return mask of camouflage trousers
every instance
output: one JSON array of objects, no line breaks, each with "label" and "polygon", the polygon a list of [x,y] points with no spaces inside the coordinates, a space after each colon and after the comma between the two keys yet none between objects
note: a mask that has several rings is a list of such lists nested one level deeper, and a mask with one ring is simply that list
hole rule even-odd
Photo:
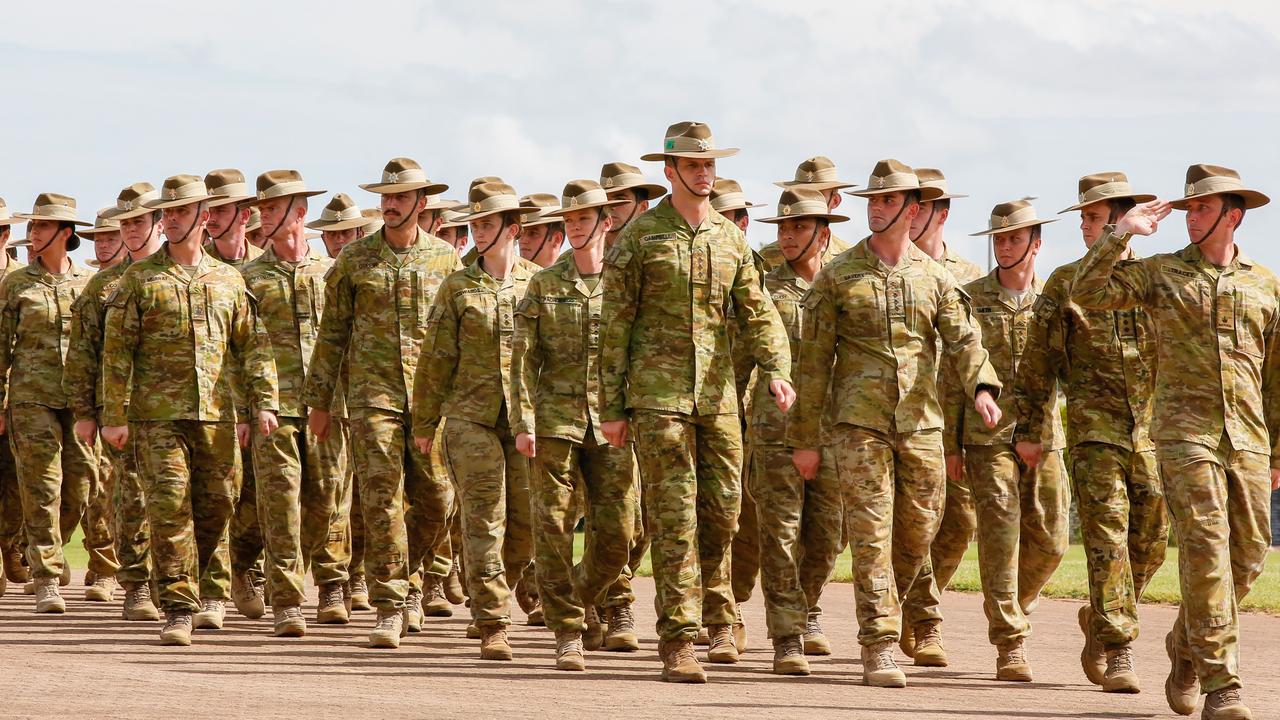
[{"label": "camouflage trousers", "polygon": [[795,469],[790,448],[763,444],[752,448],[748,486],[758,518],[758,536],[767,632],[770,639],[802,635],[805,631],[808,614],[816,609],[821,593],[835,566],[842,534],[843,504],[840,482],[829,451],[825,452],[818,476],[812,481],[805,481]]},{"label": "camouflage trousers", "polygon": [[[444,426],[448,422],[443,420],[436,430],[430,455],[430,471],[438,487],[449,486],[451,500],[443,521],[443,532],[437,519],[429,517],[428,511],[415,509],[412,504],[406,511],[406,524],[409,537],[410,559],[410,582],[412,587],[422,590],[424,577],[439,580],[448,575],[452,566],[452,548],[450,528],[458,511],[457,492],[453,482],[449,478],[445,454]],[[423,512],[428,512],[426,518],[419,517]]]},{"label": "camouflage trousers", "polygon": [[450,470],[458,485],[463,525],[463,553],[472,619],[478,625],[509,624],[511,589],[525,576],[533,557],[532,516],[527,459],[517,452],[503,409],[497,427],[489,427],[457,418],[449,418],[445,424],[446,457]]},{"label": "camouflage trousers", "polygon": [[282,417],[276,430],[267,437],[255,432],[252,440],[257,490],[257,513],[265,545],[266,559],[267,601],[275,608],[305,603],[304,579],[309,564],[317,586],[347,582],[346,532],[331,538],[331,529],[339,527],[338,513],[345,490],[346,462],[345,439],[342,433],[334,431],[324,443],[310,435],[305,418]]},{"label": "camouflage trousers", "polygon": [[1179,548],[1179,581],[1182,600],[1172,634],[1181,656],[1192,658],[1203,693],[1243,684],[1238,674],[1240,629],[1237,608],[1263,570],[1270,539],[1270,476],[1268,455],[1234,449],[1225,434],[1216,448],[1189,442],[1157,442],[1157,454],[1167,502]]},{"label": "camouflage trousers", "polygon": [[730,577],[731,548],[741,506],[741,474],[743,451],[740,421],[736,414],[697,415],[638,409],[632,414],[636,453],[644,486],[642,496],[647,511],[657,616],[656,629],[661,640],[695,639],[701,625],[730,625],[736,616]]},{"label": "camouflage trousers", "polygon": [[754,453],[749,447],[745,453],[747,464],[742,473],[743,487],[741,495],[741,506],[738,525],[731,548],[731,584],[735,605],[745,602],[750,599],[761,573],[761,547],[760,526],[757,514],[757,509],[750,482],[751,473],[750,469]]},{"label": "camouflage trousers", "polygon": [[158,591],[158,605],[165,610],[177,609],[198,610],[200,598],[229,599],[230,569],[227,548],[227,531],[241,483],[241,455],[238,449],[234,423],[181,420],[131,422],[129,426],[145,495],[146,511],[151,531],[151,548]]},{"label": "camouflage trousers", "polygon": [[6,550],[19,547],[25,547],[25,535],[19,486],[16,467],[9,441],[0,441],[0,549]]},{"label": "camouflage trousers", "polygon": [[943,500],[945,470],[941,430],[929,430],[907,433],[884,432],[842,423],[831,430],[829,448],[841,481],[847,537],[851,549],[854,574],[855,610],[859,625],[859,643],[864,646],[897,639],[901,631],[901,597],[922,568],[939,523]]},{"label": "camouflage trousers", "polygon": [[354,408],[351,420],[351,459],[359,489],[360,506],[364,523],[364,558],[371,603],[379,609],[403,608],[408,591],[411,553],[410,540],[406,525],[406,504],[415,505],[418,522],[426,523],[416,535],[427,548],[435,545],[440,534],[447,532],[447,519],[453,491],[446,478],[438,478],[431,472],[430,459],[419,452],[412,440],[412,423],[409,414],[373,408]]},{"label": "camouflage trousers", "polygon": [[62,545],[79,524],[88,505],[90,489],[97,473],[97,456],[93,448],[80,441],[73,430],[75,420],[70,410],[50,408],[32,404],[18,404],[9,409],[9,439],[15,460],[27,539],[27,557],[32,578],[59,577],[66,562]]},{"label": "camouflage trousers", "polygon": [[1137,606],[1148,583],[1164,561],[1167,546],[1168,526],[1162,483],[1154,451],[1135,452],[1107,443],[1089,442],[1074,446],[1069,452],[1069,466],[1088,564],[1091,612],[1090,631],[1095,638],[1109,649],[1130,645],[1138,636]]},{"label": "camouflage trousers", "polygon": [[[252,448],[242,448],[241,453],[242,478],[240,490],[228,529],[228,548],[232,574],[236,576],[248,575],[256,581],[265,579],[264,561],[265,544],[257,501],[258,496],[256,474]],[[258,434],[255,427],[253,435],[255,440]]]},{"label": "camouflage trousers", "polygon": [[[555,632],[584,630],[584,606],[604,604],[606,594],[626,567],[634,531],[635,488],[631,447],[617,448],[588,441],[584,445],[556,437],[538,437],[530,479],[533,515],[533,533],[538,590],[543,606],[547,627]],[[573,563],[574,529],[580,514],[577,499],[585,493],[584,555],[578,565]]]},{"label": "camouflage trousers", "polygon": [[976,529],[976,512],[967,479],[963,475],[959,484],[948,478],[946,482],[944,508],[939,527],[923,565],[903,597],[904,622],[910,627],[926,622],[938,622],[942,620],[940,608],[941,592],[946,589],[961,563]]},{"label": "camouflage trousers", "polygon": [[88,556],[88,571],[99,577],[110,577],[115,575],[119,567],[114,536],[114,511],[113,502],[115,479],[115,466],[108,456],[95,450],[98,469],[91,480],[88,504],[81,523],[84,532],[83,544]]},{"label": "camouflage trousers", "polygon": [[348,557],[348,571],[350,575],[365,574],[364,559],[365,533],[357,476],[354,471],[354,463],[350,457],[351,441],[350,423],[344,418],[335,418],[331,432],[341,433],[348,450],[345,474],[344,491],[336,518],[342,527],[330,529],[330,534],[341,533],[346,537],[346,546],[344,550]]},{"label": "camouflage trousers", "polygon": [[117,580],[122,583],[147,583],[152,579],[150,544],[150,527],[147,520],[144,495],[135,455],[136,440],[131,434],[124,449],[119,450],[99,439],[100,447],[104,450],[114,469],[113,502],[117,559],[119,567],[116,573]]},{"label": "camouflage trousers", "polygon": [[990,644],[1001,646],[1031,635],[1031,626],[1027,617],[1038,601],[1040,592],[1056,570],[1069,546],[1069,492],[1061,450],[1045,451],[1040,467],[1029,469],[1024,466],[1011,444],[988,446],[965,445],[964,469],[973,491],[977,516],[977,536],[980,575]]},{"label": "camouflage trousers", "polygon": [[632,465],[630,475],[633,481],[635,502],[633,506],[632,529],[632,542],[629,549],[627,564],[606,593],[606,597],[601,605],[606,608],[630,605],[635,602],[635,595],[631,583],[649,550],[649,532],[647,526],[647,513],[643,501],[643,484],[638,463],[635,456],[634,445],[631,445]]}]

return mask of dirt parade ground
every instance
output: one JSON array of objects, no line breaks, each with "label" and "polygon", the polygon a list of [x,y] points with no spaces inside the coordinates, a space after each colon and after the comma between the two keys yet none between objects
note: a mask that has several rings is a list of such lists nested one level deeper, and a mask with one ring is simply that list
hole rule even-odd
[{"label": "dirt parade ground", "polygon": [[[363,647],[374,613],[358,613],[352,626],[309,626],[309,636],[296,640],[271,639],[269,617],[252,622],[231,611],[222,631],[198,631],[190,648],[159,647],[159,624],[125,622],[119,618],[119,605],[83,602],[79,579],[70,589],[67,615],[34,615],[32,598],[12,584],[0,602],[0,717],[254,718],[377,718],[672,717],[893,718],[1175,718],[1166,705],[1161,687],[1168,664],[1161,643],[1177,609],[1144,605],[1135,661],[1144,688],[1140,695],[1106,695],[1086,682],[1079,667],[1080,634],[1075,622],[1078,602],[1045,599],[1032,617],[1035,629],[1028,647],[1037,682],[1020,685],[993,681],[995,651],[987,642],[980,595],[950,593],[944,598],[946,644],[952,663],[947,669],[919,669],[905,664],[909,685],[904,691],[862,687],[851,584],[830,584],[824,599],[824,623],[836,651],[830,658],[813,658],[813,676],[786,679],[769,674],[772,653],[763,634],[763,606],[759,594],[743,606],[751,636],[749,649],[738,665],[708,665],[711,682],[703,687],[662,684],[653,634],[652,580],[637,578],[637,623],[644,632],[640,653],[589,652],[586,674],[553,671],[554,641],[549,630],[516,624],[511,638],[517,658],[508,663],[478,660],[478,641],[464,639],[465,617],[461,607],[452,618],[429,618],[423,633],[408,637],[398,652]],[[1280,617],[1246,613],[1242,618],[1245,695],[1259,717],[1280,717]]]}]

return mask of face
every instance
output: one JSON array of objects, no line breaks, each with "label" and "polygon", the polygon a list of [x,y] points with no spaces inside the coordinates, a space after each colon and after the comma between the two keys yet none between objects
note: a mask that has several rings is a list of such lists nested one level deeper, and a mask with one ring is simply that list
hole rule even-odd
[{"label": "face", "polygon": [[180,243],[199,236],[199,231],[206,226],[208,215],[208,209],[204,202],[186,204],[181,206],[164,209],[162,213],[161,222],[162,230],[170,243]]},{"label": "face", "polygon": [[61,230],[58,222],[47,220],[31,220],[28,225],[28,236],[30,240],[30,245],[28,250],[29,256],[38,252],[42,253],[57,246],[64,247],[66,242],[71,237],[69,232]]},{"label": "face", "polygon": [[598,240],[612,228],[612,214],[608,212],[602,212],[597,207],[567,212],[563,217],[566,236],[574,249],[581,249]]},{"label": "face", "polygon": [[383,213],[383,217],[387,224],[394,228],[399,227],[409,218],[418,216],[427,202],[426,196],[417,191],[408,191],[380,195],[380,207]]},{"label": "face", "polygon": [[698,197],[709,197],[716,177],[716,160],[700,158],[674,158],[674,162],[667,163],[665,167],[666,178],[671,182],[673,188],[685,188]]},{"label": "face", "polygon": [[1091,247],[1102,236],[1104,226],[1110,222],[1110,206],[1105,202],[1098,202],[1086,206],[1080,210],[1081,219],[1080,228],[1086,247]]},{"label": "face", "polygon": [[827,202],[829,212],[833,212],[842,204],[842,197],[838,189],[831,189],[822,191],[821,192]]},{"label": "face", "polygon": [[639,199],[639,192],[631,190],[624,190],[608,196],[610,200],[618,200],[625,201],[617,205],[611,206],[607,210],[612,220],[612,226],[615,231],[620,231],[625,224],[648,209],[648,201]]},{"label": "face", "polygon": [[737,210],[729,211],[725,216],[739,228],[744,233],[746,233],[750,222],[749,215],[745,209],[739,209]]},{"label": "face", "polygon": [[820,228],[816,218],[796,218],[783,220],[777,227],[777,239],[783,255],[790,263],[804,260],[825,249],[830,235],[829,228]]},{"label": "face", "polygon": [[868,197],[867,215],[868,225],[873,233],[882,233],[888,231],[891,227],[898,226],[905,222],[909,225],[919,213],[920,205],[914,202],[904,209],[903,207],[906,202],[906,192],[890,192]]},{"label": "face", "polygon": [[[1204,198],[1193,200],[1187,204],[1186,223],[1190,238],[1196,242],[1227,237],[1234,227],[1243,219],[1239,210],[1232,210],[1219,222],[1223,208],[1223,199],[1218,196],[1209,196]],[[1204,236],[1213,227],[1213,239]]]},{"label": "face", "polygon": [[512,220],[504,213],[496,213],[469,222],[470,233],[474,240],[476,246],[482,254],[487,254],[497,248],[501,247],[504,242],[510,242],[519,228],[518,220]]},{"label": "face", "polygon": [[122,239],[126,246],[136,251],[141,250],[150,238],[153,227],[151,212],[139,216],[128,218],[120,221]]},{"label": "face", "polygon": [[439,211],[431,210],[424,210],[418,217],[418,226],[424,231],[430,234],[438,234],[438,226],[441,221]]},{"label": "face", "polygon": [[95,257],[99,263],[107,263],[114,259],[120,252],[122,248],[122,236],[120,232],[101,232],[93,235],[94,239],[94,247]]},{"label": "face", "polygon": [[[304,220],[307,210],[307,204],[305,200],[296,196],[275,198],[261,202],[258,206],[261,217],[261,230],[265,238],[282,237],[293,233]],[[245,221],[249,219],[246,214]]]},{"label": "face", "polygon": [[248,222],[249,210],[241,208],[234,203],[209,208],[209,220],[207,226],[208,231],[212,237],[218,238],[224,236],[235,225],[243,226]]},{"label": "face", "polygon": [[520,254],[525,260],[535,261],[535,257],[543,251],[551,226],[547,225],[523,227],[518,238]]},{"label": "face", "polygon": [[461,254],[461,250],[465,247],[468,239],[467,230],[466,226],[454,226],[450,227],[443,227],[438,230],[437,236],[454,247],[455,251]]},{"label": "face", "polygon": [[350,228],[345,230],[333,231],[322,230],[321,234],[321,238],[330,257],[336,257],[345,246],[356,239],[359,233],[359,228]]},{"label": "face", "polygon": [[930,235],[946,220],[949,211],[945,209],[935,209],[934,203],[922,203],[919,210],[911,220],[910,231],[910,236],[917,241],[923,240]]},{"label": "face", "polygon": [[1000,267],[1007,269],[1014,269],[1025,264],[1033,263],[1041,243],[1039,238],[1032,240],[1032,228],[1022,228],[1009,232],[999,233],[993,236],[992,242],[995,258]]}]

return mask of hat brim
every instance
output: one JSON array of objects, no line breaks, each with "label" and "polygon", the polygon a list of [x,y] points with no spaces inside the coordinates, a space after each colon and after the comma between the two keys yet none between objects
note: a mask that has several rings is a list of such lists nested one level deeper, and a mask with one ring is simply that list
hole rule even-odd
[{"label": "hat brim", "polygon": [[1152,194],[1146,194],[1133,193],[1129,194],[1121,194],[1099,198],[1085,202],[1078,203],[1062,210],[1057,213],[1062,214],[1080,210],[1091,205],[1111,200],[1120,199],[1131,199],[1140,204],[1155,200],[1157,196]]},{"label": "hat brim", "polygon": [[448,190],[449,186],[443,183],[418,182],[414,183],[374,183],[358,185],[361,189],[377,194],[391,194],[421,190],[425,190],[427,195],[435,195],[440,194]]},{"label": "hat brim", "polygon": [[34,214],[15,214],[13,218],[23,221],[29,221],[42,220],[56,222],[68,222],[81,227],[92,227],[93,223],[75,219],[70,219],[53,216]]},{"label": "hat brim", "polygon": [[824,219],[831,223],[847,222],[850,218],[843,215],[831,213],[797,213],[794,214],[764,218],[759,218],[754,221],[758,222],[772,224],[779,224],[786,220],[794,219],[815,218]]},{"label": "hat brim", "polygon": [[14,248],[30,246],[30,237],[25,237],[19,239],[10,241],[6,244],[6,248]]},{"label": "hat brim", "polygon": [[908,192],[917,189],[920,193],[920,202],[931,202],[942,198],[946,193],[941,188],[927,187],[892,187],[890,188],[868,189],[853,191],[845,191],[844,194],[859,197],[868,197],[893,193],[898,192]]},{"label": "hat brim", "polygon": [[724,148],[701,151],[675,152],[649,153],[641,156],[641,161],[662,161],[669,157],[703,159],[714,159],[725,158],[737,155],[741,150],[737,148]]},{"label": "hat brim", "polygon": [[535,220],[528,222],[522,222],[520,227],[531,227],[554,224],[563,222],[563,218],[549,213],[546,215],[542,216]]},{"label": "hat brim", "polygon": [[438,201],[433,203],[429,203],[424,207],[424,211],[436,211],[452,209],[457,207],[459,203],[455,201]]},{"label": "hat brim", "polygon": [[991,229],[976,233],[969,234],[970,237],[987,236],[1010,232],[1025,228],[1057,222],[1059,219],[1038,219],[995,229]]},{"label": "hat brim", "polygon": [[515,207],[517,208],[509,208],[486,210],[475,213],[469,213],[455,222],[465,224],[486,217],[497,214],[506,213],[513,213],[519,215],[527,214],[531,209],[525,208]]},{"label": "hat brim", "polygon": [[555,211],[547,213],[547,217],[554,217],[558,221],[562,221],[564,215],[571,212],[596,208],[604,208],[624,204],[628,201],[621,200],[607,200],[603,202],[576,205],[571,207],[562,207]]},{"label": "hat brim", "polygon": [[335,222],[328,222],[321,220],[312,221],[304,226],[308,229],[323,231],[340,231],[364,227],[369,224],[369,218],[363,217]]},{"label": "hat brim", "polygon": [[656,184],[647,183],[635,185],[609,188],[604,188],[607,195],[611,196],[616,193],[628,190],[644,192],[646,196],[644,201],[649,201],[667,195],[668,189],[664,186]]},{"label": "hat brim", "polygon": [[837,180],[835,181],[803,182],[799,181],[779,181],[772,183],[776,186],[782,188],[794,188],[807,189],[821,192],[829,190],[839,190],[849,188],[857,187],[857,184]]},{"label": "hat brim", "polygon": [[1217,191],[1189,196],[1169,202],[1173,209],[1186,211],[1188,203],[1194,200],[1215,195],[1232,194],[1240,196],[1244,201],[1246,210],[1258,208],[1268,204],[1271,200],[1267,195],[1259,191],[1241,188],[1241,189]]},{"label": "hat brim", "polygon": [[928,200],[922,200],[922,202],[932,202],[938,200],[944,200],[966,198],[970,196],[966,194],[953,194],[944,192],[943,194],[935,198]]},{"label": "hat brim", "polygon": [[166,200],[161,200],[151,201],[144,204],[144,208],[152,210],[164,210],[208,201],[213,199],[212,196],[206,195],[164,201]]},{"label": "hat brim", "polygon": [[219,207],[231,204],[246,203],[255,197],[247,195],[245,196],[212,196],[209,205],[210,208]]},{"label": "hat brim", "polygon": [[729,206],[722,208],[716,208],[717,212],[721,212],[752,209],[766,206],[766,204],[762,203],[747,202],[746,204]]},{"label": "hat brim", "polygon": [[23,218],[17,217],[9,217],[11,218],[0,219],[0,226],[9,226],[24,223],[27,221]]},{"label": "hat brim", "polygon": [[253,197],[244,201],[245,205],[250,207],[255,206],[267,201],[281,198],[298,197],[311,197],[326,194],[327,190],[319,189],[321,190],[308,190],[296,192],[286,193],[269,197]]},{"label": "hat brim", "polygon": [[119,233],[122,230],[118,227],[95,227],[76,231],[77,235],[91,239],[95,235],[113,232]]}]

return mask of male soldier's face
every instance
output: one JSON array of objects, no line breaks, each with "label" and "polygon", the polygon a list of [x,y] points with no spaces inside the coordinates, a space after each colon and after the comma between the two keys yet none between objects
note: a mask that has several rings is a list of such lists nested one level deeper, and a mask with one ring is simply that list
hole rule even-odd
[{"label": "male soldier's face", "polygon": [[584,248],[593,241],[597,241],[612,229],[612,215],[597,208],[588,208],[579,210],[570,211],[563,215],[565,234],[571,247],[576,250]]},{"label": "male soldier's face", "polygon": [[819,227],[820,223],[814,218],[795,218],[783,220],[777,227],[777,238],[781,252],[787,261],[794,263],[804,260],[825,249],[830,236],[829,227]]},{"label": "male soldier's face", "polygon": [[621,231],[625,224],[648,209],[648,201],[640,199],[638,191],[627,189],[609,195],[609,200],[618,200],[625,201],[617,205],[610,206],[607,211],[612,219],[612,226],[615,231]]},{"label": "male soldier's face", "polygon": [[122,236],[120,232],[101,232],[93,235],[94,239],[94,246],[95,258],[101,264],[105,264],[113,260],[120,253],[122,246]]},{"label": "male soldier's face", "polygon": [[1022,228],[1017,230],[995,234],[992,241],[995,258],[1001,268],[1012,270],[1025,264],[1033,263],[1040,246],[1040,238],[1032,240],[1032,228]]},{"label": "male soldier's face", "polygon": [[260,202],[258,206],[261,217],[261,230],[265,239],[269,240],[275,237],[283,237],[297,231],[299,225],[304,222],[307,206],[305,199],[294,196],[274,198]]},{"label": "male soldier's face", "polygon": [[919,213],[920,207],[918,203],[913,203],[904,209],[906,201],[906,192],[892,192],[868,196],[867,218],[869,227],[873,233],[882,233],[905,222],[909,225]]},{"label": "male soldier's face", "polygon": [[1081,219],[1080,228],[1086,247],[1091,247],[1102,236],[1104,227],[1110,220],[1110,206],[1105,202],[1098,202],[1086,206],[1080,210]]},{"label": "male soldier's face", "polygon": [[430,234],[437,234],[439,230],[438,225],[442,222],[440,212],[433,210],[424,210],[418,217],[418,226],[424,231]]},{"label": "male soldier's face", "polygon": [[750,220],[746,209],[739,209],[731,211],[724,215],[732,222],[745,234],[748,228]]},{"label": "male soldier's face", "polygon": [[122,239],[126,246],[135,252],[142,249],[150,239],[153,228],[153,214],[148,212],[142,215],[121,220],[120,223]]},{"label": "male soldier's face", "polygon": [[518,239],[521,257],[543,267],[548,267],[558,254],[563,241],[563,235],[558,226],[554,224],[545,224],[522,228]]},{"label": "male soldier's face", "polygon": [[[1186,216],[1186,223],[1189,235],[1192,240],[1201,243],[1211,239],[1223,239],[1240,222],[1241,218],[1239,211],[1233,210],[1229,212],[1227,217],[1218,222],[1223,209],[1223,199],[1219,196],[1210,196],[1190,201],[1187,205]],[[1212,238],[1204,236],[1212,227],[1214,231]]]},{"label": "male soldier's face", "polygon": [[949,213],[949,209],[935,209],[932,202],[920,204],[920,209],[911,220],[910,235],[917,243],[930,238],[944,223]]},{"label": "male soldier's face", "polygon": [[716,175],[716,160],[708,158],[686,158],[678,157],[665,166],[665,175],[674,188],[683,188],[697,197],[709,197],[713,187]]},{"label": "male soldier's face", "polygon": [[238,224],[242,226],[247,224],[250,210],[243,208],[234,203],[231,203],[209,208],[209,220],[207,226],[208,231],[211,237],[218,238],[223,237],[233,225]]},{"label": "male soldier's face", "polygon": [[359,232],[359,228],[348,228],[350,229],[336,231],[322,230],[321,234],[321,238],[327,252],[330,257],[336,258],[341,250],[348,244],[356,239]]},{"label": "male soldier's face", "polygon": [[385,223],[393,228],[399,228],[411,218],[417,218],[426,202],[426,196],[417,191],[398,192],[381,195],[380,205]]},{"label": "male soldier's face", "polygon": [[451,227],[443,227],[438,231],[437,236],[454,247],[455,251],[461,254],[462,249],[465,247],[468,238],[466,226],[453,226]]},{"label": "male soldier's face", "polygon": [[198,237],[200,230],[206,226],[208,214],[207,205],[203,202],[199,202],[163,209],[161,220],[162,230],[170,243],[181,243],[191,238]]}]

